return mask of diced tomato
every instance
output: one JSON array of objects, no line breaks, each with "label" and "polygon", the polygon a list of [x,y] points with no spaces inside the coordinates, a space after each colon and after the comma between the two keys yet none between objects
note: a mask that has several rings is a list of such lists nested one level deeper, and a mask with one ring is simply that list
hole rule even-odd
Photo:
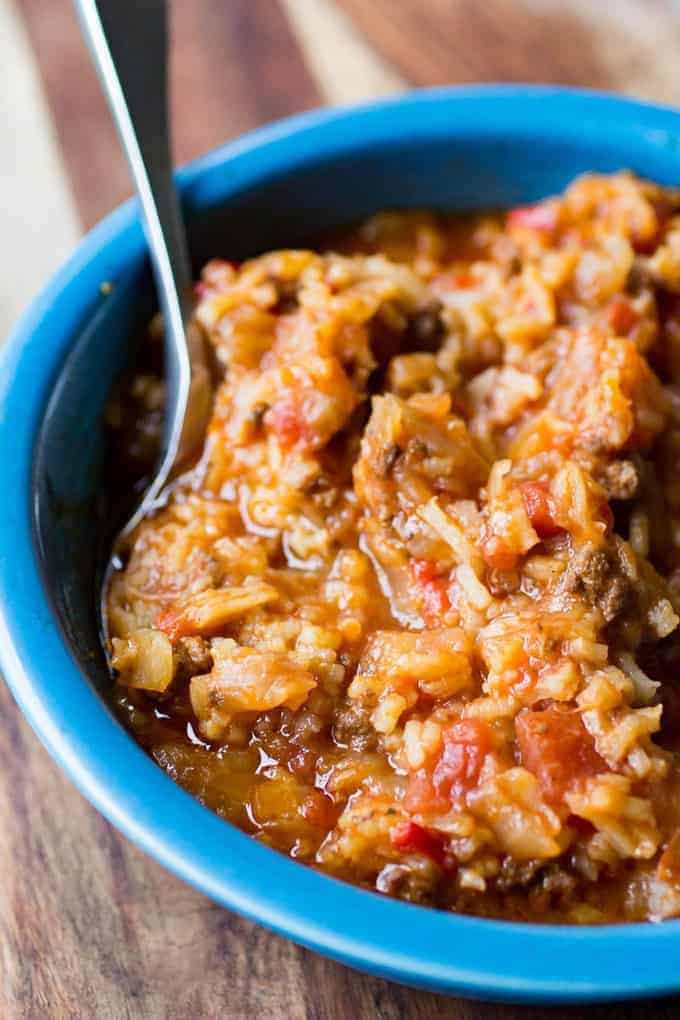
[{"label": "diced tomato", "polygon": [[173,643],[179,638],[187,635],[191,633],[190,629],[186,629],[182,624],[180,610],[176,607],[171,607],[160,612],[157,619],[156,624],[157,628],[168,636]]},{"label": "diced tomato", "polygon": [[422,767],[410,775],[404,804],[408,811],[417,812],[445,812],[450,806],[445,800],[437,796],[433,787],[431,769]]},{"label": "diced tomato", "polygon": [[445,588],[441,585],[435,583],[431,583],[423,587],[423,605],[426,617],[430,620],[438,620],[450,607],[450,603]]},{"label": "diced tomato", "polygon": [[477,282],[476,278],[469,272],[452,273],[451,279],[451,283],[455,289],[468,289],[474,287]]},{"label": "diced tomato", "polygon": [[524,710],[516,717],[515,726],[523,766],[535,775],[547,800],[553,803],[559,803],[567,792],[580,782],[607,769],[606,763],[596,751],[593,740],[577,712],[558,708],[553,705],[541,710]]},{"label": "diced tomato", "polygon": [[455,873],[457,866],[456,858],[447,849],[447,840],[443,835],[427,829],[412,821],[404,821],[396,824],[390,831],[390,840],[393,848],[407,852],[421,853],[433,860],[442,870],[450,874]]},{"label": "diced tomato", "polygon": [[432,561],[423,559],[413,559],[410,563],[410,570],[415,581],[420,584],[425,584],[430,583],[436,578],[436,566]]},{"label": "diced tomato", "polygon": [[425,615],[428,621],[435,621],[441,618],[450,608],[450,601],[447,593],[446,580],[437,574],[437,568],[435,564],[428,560],[415,559],[410,562],[410,570],[414,581],[419,589]]},{"label": "diced tomato", "polygon": [[527,514],[536,532],[541,539],[553,537],[565,530],[555,521],[553,502],[548,487],[542,482],[525,482],[520,487],[521,493]]},{"label": "diced tomato", "polygon": [[638,322],[638,315],[630,300],[623,295],[620,294],[615,296],[607,308],[606,315],[607,320],[613,331],[620,336],[627,336],[629,333]]},{"label": "diced tomato", "polygon": [[555,230],[558,222],[558,208],[555,204],[538,203],[538,204],[514,208],[508,213],[506,222],[509,228],[519,228],[551,232]]},{"label": "diced tomato", "polygon": [[409,850],[413,849],[421,851],[423,847],[430,845],[431,839],[430,835],[423,827],[412,821],[405,820],[396,824],[390,831],[390,839],[392,846],[398,849]]},{"label": "diced tomato", "polygon": [[517,565],[519,558],[516,552],[510,550],[505,546],[500,537],[492,533],[486,533],[483,537],[480,544],[480,550],[483,560],[492,568],[498,570],[505,571],[514,569]]},{"label": "diced tomato", "polygon": [[305,420],[300,406],[291,399],[283,398],[275,403],[269,410],[265,417],[265,422],[276,434],[282,446],[289,448],[295,446],[302,448],[312,448],[314,444],[314,434]]},{"label": "diced tomato", "polygon": [[443,733],[443,748],[434,768],[421,768],[412,775],[407,792],[406,805],[410,811],[446,811],[452,803],[461,799],[477,785],[485,757],[491,747],[490,733],[487,726],[481,721],[472,718],[460,720],[446,728]]},{"label": "diced tomato", "polygon": [[276,433],[283,445],[294,445],[300,437],[303,429],[303,424],[297,408],[292,402],[278,401],[266,415],[267,422]]},{"label": "diced tomato", "polygon": [[460,720],[443,731],[443,751],[433,773],[433,786],[437,795],[453,800],[458,800],[476,786],[485,757],[491,745],[488,727],[482,722],[473,718]]}]

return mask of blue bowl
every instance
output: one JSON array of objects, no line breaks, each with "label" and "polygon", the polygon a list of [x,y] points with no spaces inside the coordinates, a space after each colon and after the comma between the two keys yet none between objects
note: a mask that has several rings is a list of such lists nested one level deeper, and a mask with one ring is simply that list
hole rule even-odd
[{"label": "blue bowl", "polygon": [[[206,810],[155,766],[114,718],[102,697],[107,680],[95,630],[98,566],[107,537],[101,516],[105,448],[100,417],[111,385],[130,355],[131,338],[153,311],[153,294],[136,207],[128,202],[92,231],[31,307],[2,351],[0,376],[0,659],[5,677],[36,733],[85,795],[117,827],[160,862],[222,904],[345,963],[391,979],[439,991],[501,1000],[563,1002],[658,995],[680,990],[680,923],[590,928],[525,925],[470,918],[399,903],[325,877],[265,848]],[[386,206],[435,206],[459,209],[526,202],[562,189],[573,176],[585,170],[614,171],[625,166],[666,184],[680,184],[680,116],[677,112],[606,95],[555,88],[495,87],[421,92],[349,110],[313,112],[255,132],[208,155],[179,173],[196,264],[215,254],[238,258],[275,245],[288,247],[313,234]]]}]

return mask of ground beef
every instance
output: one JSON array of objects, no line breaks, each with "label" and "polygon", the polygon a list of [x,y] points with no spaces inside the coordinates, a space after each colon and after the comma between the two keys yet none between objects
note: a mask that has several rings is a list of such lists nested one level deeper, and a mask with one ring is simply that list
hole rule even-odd
[{"label": "ground beef", "polygon": [[534,910],[545,911],[557,908],[561,902],[568,901],[574,897],[578,887],[578,883],[575,877],[558,864],[553,864],[542,869],[537,873],[535,882],[528,891],[528,898]]},{"label": "ground beef", "polygon": [[586,598],[599,609],[606,623],[612,622],[624,609],[631,592],[630,580],[622,568],[616,542],[608,546],[596,549],[592,543],[587,543],[574,553],[562,578],[562,592],[578,594]]},{"label": "ground beef", "polygon": [[408,880],[412,870],[407,865],[393,864],[387,864],[378,875],[376,881],[376,889],[380,892],[392,896],[398,895]]},{"label": "ground beef", "polygon": [[520,583],[520,576],[516,570],[505,571],[493,568],[487,569],[486,579],[487,585],[492,594],[496,597],[504,597],[518,590]]},{"label": "ground beef", "polygon": [[495,881],[495,888],[500,892],[508,891],[516,887],[527,887],[535,880],[536,874],[540,867],[540,863],[534,860],[521,862],[509,857],[505,857],[502,862],[500,871]]},{"label": "ground beef", "polygon": [[399,897],[413,903],[427,904],[431,902],[433,894],[439,882],[439,871],[429,860],[423,859],[419,861],[414,859],[410,865],[392,864],[385,865],[377,877],[375,887],[380,892],[386,895]]},{"label": "ground beef", "polygon": [[180,684],[188,681],[194,676],[205,674],[211,671],[213,665],[209,642],[204,638],[199,636],[179,637],[175,652],[175,678]]},{"label": "ground beef", "polygon": [[510,893],[514,890],[523,889],[533,908],[544,912],[575,895],[579,880],[562,865],[557,863],[541,866],[534,862],[517,862],[508,858],[503,863],[500,873],[494,882],[495,890],[500,893]]},{"label": "ground beef", "polygon": [[339,744],[344,745],[356,751],[365,751],[374,749],[377,741],[377,734],[370,721],[370,713],[365,707],[351,703],[338,709],[334,716],[333,725],[333,738]]},{"label": "ground beef", "polygon": [[552,896],[569,896],[574,890],[577,884],[575,877],[563,868],[558,866],[549,867],[542,872],[540,880],[540,885],[541,889]]}]

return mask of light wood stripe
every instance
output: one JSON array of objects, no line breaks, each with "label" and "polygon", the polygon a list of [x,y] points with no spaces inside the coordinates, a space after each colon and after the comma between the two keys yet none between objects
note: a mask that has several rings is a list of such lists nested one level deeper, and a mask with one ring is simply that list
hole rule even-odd
[{"label": "light wood stripe", "polygon": [[0,280],[0,340],[47,277],[70,251],[79,236],[80,229],[70,190],[40,85],[40,79],[23,26],[9,0],[0,0],[0,122],[3,134],[2,155],[0,162],[0,192],[2,199],[0,218],[3,258]]},{"label": "light wood stripe", "polygon": [[352,21],[334,0],[280,0],[301,47],[308,67],[315,79],[326,102],[332,104],[340,104],[389,94],[404,90],[408,83],[365,40]]}]

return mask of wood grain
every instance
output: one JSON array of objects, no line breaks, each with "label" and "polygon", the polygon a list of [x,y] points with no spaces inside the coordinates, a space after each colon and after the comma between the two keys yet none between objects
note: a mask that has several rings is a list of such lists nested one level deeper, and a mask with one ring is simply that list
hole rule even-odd
[{"label": "wood grain", "polygon": [[319,85],[325,101],[330,104],[341,104],[371,99],[404,90],[409,83],[383,60],[340,5],[333,0],[279,0],[289,20],[307,65]]},{"label": "wood grain", "polygon": [[78,238],[79,229],[77,216],[47,107],[40,85],[40,79],[21,17],[8,0],[0,0],[0,124],[2,128],[0,171],[0,230],[4,251],[12,253],[11,261],[7,258],[0,279],[0,338],[6,335],[33,295],[36,287],[69,255]]},{"label": "wood grain", "polygon": [[[232,137],[267,121],[314,106],[319,100],[319,91],[309,74],[281,10],[273,0],[182,0],[172,5],[172,30],[171,93],[176,161],[181,164]],[[71,4],[62,0],[15,0],[24,17],[37,58],[82,224],[87,229],[131,193],[130,178],[110,116],[79,31]]]},{"label": "wood grain", "polygon": [[[5,687],[0,689],[0,1020],[204,1020],[258,1016],[273,1020],[435,1020],[573,1020],[580,1019],[667,1020],[680,1015],[680,1002],[552,1010],[472,1003],[406,989],[336,965],[224,910],[180,882],[128,843],[81,798],[28,730]],[[549,80],[621,89],[669,100],[680,98],[680,82],[675,65],[680,29],[669,0],[623,0],[610,6],[580,0],[284,0],[175,0],[173,85],[177,156],[181,161],[260,122],[315,104],[321,98],[340,100],[401,85],[484,80]],[[60,0],[16,0],[32,41],[82,223],[90,224],[130,191],[127,171],[69,4]],[[324,74],[315,45],[333,70]]]},{"label": "wood grain", "polygon": [[338,0],[383,59],[415,85],[501,81],[547,82],[617,90],[672,102],[680,99],[680,83],[672,57],[680,38],[680,18],[671,0],[617,0],[616,4],[593,3],[589,0],[493,0],[478,3],[474,0],[370,0]]}]

